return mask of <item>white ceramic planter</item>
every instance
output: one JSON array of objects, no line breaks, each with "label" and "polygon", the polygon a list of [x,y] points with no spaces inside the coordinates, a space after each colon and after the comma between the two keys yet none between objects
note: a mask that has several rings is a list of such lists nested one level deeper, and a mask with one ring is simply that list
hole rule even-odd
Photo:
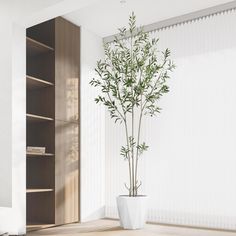
[{"label": "white ceramic planter", "polygon": [[146,222],[147,199],[147,196],[139,196],[135,197],[123,196],[118,196],[117,199],[117,204],[120,221],[121,226],[125,229],[139,229],[143,228]]}]

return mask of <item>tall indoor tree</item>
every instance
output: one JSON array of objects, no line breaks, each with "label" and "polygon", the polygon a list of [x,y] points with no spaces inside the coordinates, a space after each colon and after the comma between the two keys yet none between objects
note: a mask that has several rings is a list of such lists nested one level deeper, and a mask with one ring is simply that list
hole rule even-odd
[{"label": "tall indoor tree", "polygon": [[115,123],[123,124],[125,135],[125,145],[121,147],[120,153],[123,158],[128,161],[129,179],[129,184],[125,184],[131,198],[138,195],[138,190],[142,183],[138,178],[138,167],[139,159],[144,151],[147,151],[148,146],[145,142],[141,140],[141,133],[142,121],[145,115],[154,116],[160,113],[161,109],[158,104],[161,97],[170,91],[166,81],[170,78],[169,74],[175,67],[170,57],[170,50],[159,51],[157,46],[159,38],[150,38],[149,34],[143,31],[143,28],[136,27],[136,18],[133,12],[129,18],[129,28],[125,28],[119,29],[119,34],[115,39],[113,43],[105,43],[104,47],[105,51],[105,59],[97,62],[96,71],[99,77],[91,79],[90,84],[95,87],[99,88],[100,94],[95,99],[96,103],[100,103],[107,107],[111,117]]}]

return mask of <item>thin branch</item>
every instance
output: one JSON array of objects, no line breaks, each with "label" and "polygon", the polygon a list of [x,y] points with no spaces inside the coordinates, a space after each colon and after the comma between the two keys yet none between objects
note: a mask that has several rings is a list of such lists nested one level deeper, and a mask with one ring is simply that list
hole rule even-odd
[{"label": "thin branch", "polygon": [[[143,112],[142,109],[142,102],[143,102],[142,100],[143,92],[141,92],[140,105],[140,113],[138,127],[138,135],[137,139],[136,154],[136,159],[135,174],[135,183],[137,183],[137,179],[138,167],[138,150],[140,139],[141,124]],[[142,75],[143,71],[142,69],[140,73],[139,83],[141,83],[142,79]]]},{"label": "thin branch", "polygon": [[117,106],[113,105],[112,100],[110,96],[109,92],[107,92],[108,97],[110,101],[110,102],[115,110],[117,111],[123,120],[124,120],[124,118],[120,111],[118,110]]},{"label": "thin branch", "polygon": [[130,191],[130,188],[126,185],[128,184],[124,183],[125,186],[128,191]]},{"label": "thin branch", "polygon": [[[131,45],[130,49],[131,59],[131,78],[132,84],[131,88],[132,98],[134,97],[133,78],[133,32],[131,32]],[[135,187],[135,167],[134,150],[133,144],[132,144],[131,148],[132,164],[132,174],[133,190],[133,196],[135,196],[135,191],[134,193]],[[135,118],[134,111],[134,101],[132,101],[132,107],[131,120],[132,137],[132,141],[133,143],[134,136],[134,116]]]},{"label": "thin branch", "polygon": [[137,140],[136,153],[136,159],[135,174],[135,181],[137,181],[138,164],[138,161],[139,157],[138,159],[139,145],[140,140],[141,126],[142,118],[143,114],[142,107],[142,94],[141,97],[141,101],[140,110],[140,114],[138,128],[138,136]]}]

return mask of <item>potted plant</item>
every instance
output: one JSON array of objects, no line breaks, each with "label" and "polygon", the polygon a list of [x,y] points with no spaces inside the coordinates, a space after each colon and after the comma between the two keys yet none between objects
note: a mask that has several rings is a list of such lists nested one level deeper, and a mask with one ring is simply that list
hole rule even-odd
[{"label": "potted plant", "polygon": [[145,150],[146,152],[149,146],[143,141],[141,141],[141,135],[142,119],[146,116],[154,116],[162,110],[158,105],[158,100],[166,93],[170,91],[166,82],[169,78],[169,74],[175,67],[170,58],[170,53],[169,48],[162,52],[157,49],[158,38],[154,38],[150,39],[149,34],[144,32],[142,28],[136,28],[136,16],[132,13],[129,19],[129,29],[123,28],[119,30],[119,34],[111,44],[107,43],[104,45],[105,55],[105,59],[97,62],[97,66],[95,70],[98,74],[98,78],[93,78],[90,82],[91,85],[98,88],[101,93],[95,99],[96,103],[101,103],[107,108],[111,118],[116,123],[123,124],[125,136],[125,145],[121,147],[120,155],[127,161],[129,173],[129,182],[125,186],[129,194],[117,197],[117,202],[121,225],[126,229],[135,229],[142,228],[146,220],[146,202],[147,196],[137,194],[142,184],[138,177],[138,169],[139,159]]}]

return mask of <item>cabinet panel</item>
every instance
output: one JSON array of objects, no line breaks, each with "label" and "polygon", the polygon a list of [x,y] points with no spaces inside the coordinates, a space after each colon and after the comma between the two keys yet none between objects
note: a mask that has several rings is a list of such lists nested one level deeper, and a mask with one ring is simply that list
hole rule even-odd
[{"label": "cabinet panel", "polygon": [[79,84],[80,52],[80,28],[60,17],[55,19],[55,107],[56,137],[55,141],[56,173],[55,183],[56,205],[56,224],[61,224],[75,222],[79,221],[79,125]]},{"label": "cabinet panel", "polygon": [[61,224],[74,222],[78,221],[79,205],[79,128],[78,124],[70,122],[56,121],[56,147],[55,160],[56,176],[55,180],[56,208],[56,224]]},{"label": "cabinet panel", "polygon": [[55,25],[56,29],[55,32],[56,36],[55,47],[55,56],[56,62],[55,66],[56,68],[55,72],[56,76],[56,110],[55,115],[57,120],[66,121],[78,121],[79,117],[79,74],[80,52],[80,31],[78,27],[60,17],[56,19]]}]

